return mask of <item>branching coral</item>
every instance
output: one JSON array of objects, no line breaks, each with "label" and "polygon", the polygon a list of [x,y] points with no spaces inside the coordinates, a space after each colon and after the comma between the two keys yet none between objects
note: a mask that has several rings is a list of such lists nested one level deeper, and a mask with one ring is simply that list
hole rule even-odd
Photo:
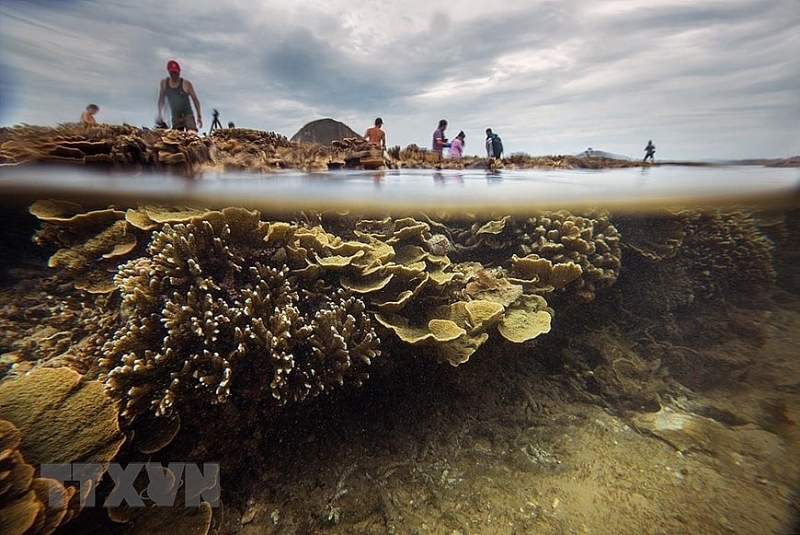
[{"label": "branching coral", "polygon": [[627,284],[634,285],[634,292],[650,309],[667,311],[690,304],[697,299],[724,299],[743,290],[746,295],[752,295],[753,290],[767,288],[777,279],[773,265],[772,242],[761,231],[757,220],[749,214],[738,212],[729,213],[692,211],[681,211],[650,218],[621,218],[618,223],[622,231],[623,245],[635,255],[633,265],[638,265],[639,269],[627,271]]},{"label": "branching coral", "polygon": [[259,220],[258,213],[239,209],[228,209],[185,224],[167,225],[155,233],[147,256],[122,265],[115,280],[122,294],[122,311],[129,321],[102,348],[101,366],[107,371],[107,387],[124,401],[124,413],[129,416],[150,409],[160,415],[172,412],[175,405],[225,401],[235,387],[252,388],[252,382],[281,402],[302,400],[349,381],[358,384],[367,377],[366,368],[379,353],[377,339],[363,301],[342,288],[330,289],[322,279],[300,284],[287,262],[299,267],[308,250],[296,245],[293,226],[279,223],[272,226]]},{"label": "branching coral", "polygon": [[774,283],[776,276],[772,260],[772,242],[760,232],[755,220],[747,214],[739,212],[724,214],[720,213],[684,212],[679,215],[688,234],[680,254],[680,261],[698,289],[699,294],[707,296],[723,296],[732,291],[742,288],[748,288],[748,293],[754,287],[764,288]]}]

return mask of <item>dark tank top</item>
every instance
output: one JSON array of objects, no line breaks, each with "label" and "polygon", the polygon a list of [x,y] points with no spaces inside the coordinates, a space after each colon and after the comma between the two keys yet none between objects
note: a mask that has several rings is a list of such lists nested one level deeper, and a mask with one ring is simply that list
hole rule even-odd
[{"label": "dark tank top", "polygon": [[170,86],[170,80],[166,78],[165,94],[170,106],[171,111],[173,116],[192,115],[192,111],[189,98],[189,94],[183,90],[183,78],[180,78],[178,86],[174,88]]}]

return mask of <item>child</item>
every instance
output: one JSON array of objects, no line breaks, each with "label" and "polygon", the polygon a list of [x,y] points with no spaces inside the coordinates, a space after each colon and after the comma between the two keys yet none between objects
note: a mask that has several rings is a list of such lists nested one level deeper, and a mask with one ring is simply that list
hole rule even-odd
[{"label": "child", "polygon": [[464,144],[465,137],[465,133],[461,130],[456,137],[451,143],[449,151],[449,158],[454,159],[458,159],[462,156]]},{"label": "child", "polygon": [[90,126],[97,125],[97,122],[94,116],[99,110],[99,107],[95,104],[89,104],[81,115],[81,123],[86,126]]}]

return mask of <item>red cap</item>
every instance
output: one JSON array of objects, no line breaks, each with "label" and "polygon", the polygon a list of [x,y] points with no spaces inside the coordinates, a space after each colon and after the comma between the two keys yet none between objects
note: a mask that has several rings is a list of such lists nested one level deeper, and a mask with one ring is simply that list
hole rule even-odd
[{"label": "red cap", "polygon": [[174,60],[170,60],[167,64],[167,68],[168,72],[173,72],[180,73],[181,70],[180,66],[178,62]]}]

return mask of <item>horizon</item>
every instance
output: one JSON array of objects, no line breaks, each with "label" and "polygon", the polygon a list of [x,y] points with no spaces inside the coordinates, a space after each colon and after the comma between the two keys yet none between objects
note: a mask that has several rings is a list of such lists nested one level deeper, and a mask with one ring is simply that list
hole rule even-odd
[{"label": "horizon", "polygon": [[655,5],[639,0],[625,2],[576,0],[567,4],[509,0],[500,9],[474,0],[462,0],[457,11],[417,1],[379,4],[334,0],[318,5],[269,6],[234,0],[223,7],[211,1],[159,3],[152,0],[107,4],[73,0],[8,0],[0,4],[0,124],[45,126],[77,121],[88,102],[99,104],[98,122],[111,124],[154,125],[159,80],[166,77],[166,61],[175,58],[199,94],[206,133],[216,107],[222,123],[290,135],[309,122],[333,117],[362,135],[378,115],[383,118],[388,145],[429,147],[431,135],[441,117],[449,121],[448,133],[466,131],[466,154],[483,154],[483,132],[488,126],[502,136],[507,153],[578,154],[590,147],[638,160],[649,138],[656,144],[656,160],[713,160],[786,159],[800,154],[800,59],[800,32],[796,32],[800,3],[785,0],[766,6],[755,0],[707,3],[672,0]]}]

